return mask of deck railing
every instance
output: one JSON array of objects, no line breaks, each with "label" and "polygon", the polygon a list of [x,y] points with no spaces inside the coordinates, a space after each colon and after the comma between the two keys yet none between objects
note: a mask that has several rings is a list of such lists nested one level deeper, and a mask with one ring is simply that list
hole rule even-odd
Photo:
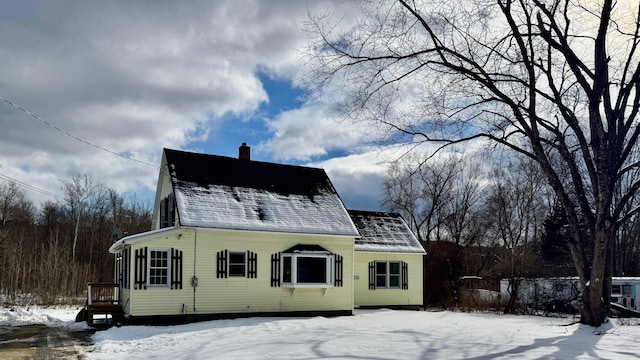
[{"label": "deck railing", "polygon": [[[119,285],[111,283],[93,283],[88,285],[86,313],[86,321],[91,326],[107,326],[121,321],[123,311],[120,302]],[[101,319],[100,315],[105,315]]]},{"label": "deck railing", "polygon": [[114,305],[120,303],[119,292],[119,285],[110,283],[89,283],[88,286],[88,292],[87,305]]}]

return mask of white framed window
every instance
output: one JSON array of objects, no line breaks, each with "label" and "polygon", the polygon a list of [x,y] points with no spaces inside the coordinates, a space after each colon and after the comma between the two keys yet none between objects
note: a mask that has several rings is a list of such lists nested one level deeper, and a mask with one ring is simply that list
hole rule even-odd
[{"label": "white framed window", "polygon": [[148,276],[147,283],[149,287],[160,287],[164,286],[169,287],[170,276],[171,272],[170,265],[170,249],[149,249],[147,267],[147,272]]},{"label": "white framed window", "polygon": [[282,254],[281,268],[282,280],[281,284],[283,287],[318,288],[325,288],[333,286],[334,255],[329,254],[306,253],[302,252],[293,254],[285,253]]},{"label": "white framed window", "polygon": [[216,278],[240,277],[253,278],[253,279],[257,278],[257,253],[250,251],[238,251],[222,250],[217,252],[216,259],[217,263],[216,268]]},{"label": "white framed window", "polygon": [[228,276],[233,277],[246,277],[247,261],[247,252],[241,252],[229,251],[228,274]]},{"label": "white framed window", "polygon": [[400,282],[401,270],[400,261],[375,261],[375,288],[400,288],[401,283]]}]

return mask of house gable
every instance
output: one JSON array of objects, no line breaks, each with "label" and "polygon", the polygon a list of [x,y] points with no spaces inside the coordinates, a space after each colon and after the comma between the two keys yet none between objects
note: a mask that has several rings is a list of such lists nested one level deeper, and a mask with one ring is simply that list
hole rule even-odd
[{"label": "house gable", "polygon": [[[152,221],[152,230],[156,230],[174,225],[179,224],[179,219],[177,219],[177,212],[175,209],[175,197],[173,194],[173,187],[168,169],[167,161],[165,153],[163,152],[156,190],[155,197]],[[172,198],[172,208],[168,208],[169,198]],[[168,222],[168,218],[171,218],[172,222]],[[168,211],[172,211],[171,215]]]}]

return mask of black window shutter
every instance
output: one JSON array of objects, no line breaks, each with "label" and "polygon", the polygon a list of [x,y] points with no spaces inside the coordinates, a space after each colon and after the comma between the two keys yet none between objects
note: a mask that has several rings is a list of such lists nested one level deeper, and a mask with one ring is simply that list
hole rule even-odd
[{"label": "black window shutter", "polygon": [[173,193],[171,193],[168,197],[168,207],[167,205],[168,211],[168,225],[166,226],[175,226],[176,221],[175,216],[175,198]]},{"label": "black window shutter", "polygon": [[375,290],[376,286],[375,287],[376,282],[375,269],[375,261],[373,261],[369,263],[369,290]]},{"label": "black window shutter", "polygon": [[164,228],[168,226],[167,224],[166,209],[166,199],[162,199],[160,202],[160,212],[159,210],[160,216],[160,228]]},{"label": "black window shutter", "polygon": [[134,289],[146,289],[147,287],[146,281],[147,275],[147,269],[146,265],[147,259],[147,247],[135,250],[135,276]]},{"label": "black window shutter", "polygon": [[271,255],[271,287],[280,287],[280,253],[275,253]]},{"label": "black window shutter", "polygon": [[228,250],[224,250],[217,253],[217,278],[227,278],[227,266]]},{"label": "black window shutter", "polygon": [[124,256],[123,254],[124,262],[124,271],[123,269],[124,275],[123,274],[124,279],[124,288],[129,289],[130,287],[130,265],[131,267],[130,260],[130,248],[126,248],[124,251]]},{"label": "black window shutter", "polygon": [[335,277],[334,286],[338,287],[342,287],[343,285],[343,257],[337,254],[335,254],[335,267],[334,271]]},{"label": "black window shutter", "polygon": [[171,262],[172,260],[171,267],[171,289],[182,289],[183,265],[182,258],[183,260],[182,251],[172,248],[171,251]]},{"label": "black window shutter", "polygon": [[253,252],[249,251],[247,251],[247,265],[248,263],[247,276],[249,278],[257,278],[257,254]]},{"label": "black window shutter", "polygon": [[406,262],[402,261],[401,264],[401,277],[402,289],[404,290],[408,290],[408,265]]},{"label": "black window shutter", "polygon": [[122,285],[123,283],[123,253],[119,254],[121,255],[116,255],[115,272],[114,277],[114,281],[118,284]]}]

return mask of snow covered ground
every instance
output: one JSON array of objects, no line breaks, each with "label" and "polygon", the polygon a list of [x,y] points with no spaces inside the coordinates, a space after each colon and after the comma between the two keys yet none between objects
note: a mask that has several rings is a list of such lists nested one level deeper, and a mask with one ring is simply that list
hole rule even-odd
[{"label": "snow covered ground", "polygon": [[[90,359],[237,359],[490,359],[639,359],[640,355],[637,345],[640,340],[640,327],[637,319],[615,319],[597,329],[577,324],[570,324],[572,319],[449,312],[372,310],[357,311],[355,316],[331,318],[255,318],[212,321],[176,326],[125,326],[96,332],[93,336],[93,345],[82,348],[83,356]],[[11,312],[0,308],[0,326],[43,323],[53,326],[86,326],[73,323],[77,309],[59,309],[34,308]]]},{"label": "snow covered ground", "polygon": [[77,329],[84,328],[88,328],[85,323],[75,323],[75,318],[82,307],[78,306],[57,306],[45,307],[39,306],[19,307],[21,306],[7,308],[0,306],[0,326],[18,326],[40,324],[51,326],[60,326],[73,327]]}]

